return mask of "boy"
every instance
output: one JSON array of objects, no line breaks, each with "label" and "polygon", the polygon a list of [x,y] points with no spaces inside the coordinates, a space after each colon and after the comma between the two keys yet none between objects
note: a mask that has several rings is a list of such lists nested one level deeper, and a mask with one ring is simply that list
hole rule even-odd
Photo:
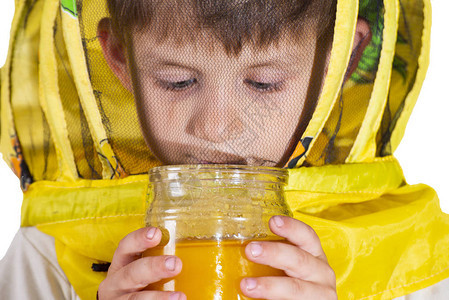
[{"label": "boy", "polygon": [[[335,76],[331,61],[331,45],[338,48],[338,31],[333,36],[335,4],[331,1],[112,1],[108,2],[112,19],[102,19],[98,24],[99,41],[106,61],[123,86],[134,95],[144,138],[152,153],[164,164],[185,163],[221,163],[295,167],[309,146],[318,149],[323,137],[317,134],[314,144],[308,144],[306,126],[313,123],[312,113],[321,111],[315,107],[321,89],[326,96],[325,75]],[[390,286],[381,281],[369,291],[360,292],[351,275],[362,269],[365,255],[375,260],[384,247],[375,241],[399,240],[400,234],[389,239],[382,225],[386,217],[379,218],[374,226],[365,219],[356,224],[356,219],[371,211],[377,216],[407,198],[396,199],[395,194],[375,184],[383,179],[368,164],[361,166],[371,179],[374,191],[363,192],[357,184],[364,175],[359,171],[317,171],[319,176],[299,176],[300,180],[309,183],[303,186],[295,180],[295,171],[291,173],[291,194],[297,193],[289,203],[295,210],[295,216],[313,224],[326,246],[322,247],[316,233],[301,221],[284,217],[270,219],[270,227],[275,234],[287,238],[294,246],[272,243],[251,243],[246,250],[247,259],[287,271],[284,278],[246,278],[241,281],[241,290],[247,297],[273,299],[320,298],[336,298],[336,279],[324,253],[324,248],[338,276],[341,297],[402,295],[396,290],[408,283],[424,281],[418,278],[399,275],[389,280],[384,274],[399,272],[394,263],[389,270],[379,265],[380,278],[394,283]],[[94,274],[100,299],[129,298],[184,299],[182,292],[166,293],[140,290],[149,283],[174,276],[181,271],[182,262],[174,257],[135,258],[144,250],[158,244],[161,232],[154,228],[136,230],[122,239],[111,260],[109,254],[90,255],[95,247],[106,248],[91,229],[84,238],[89,246],[83,249],[82,240],[66,234],[66,224],[82,230],[86,220],[95,219],[94,230],[113,236],[112,241],[117,242],[117,237],[135,225],[119,231],[101,229],[103,218],[101,204],[116,205],[118,214],[129,214],[111,192],[97,195],[101,201],[92,196],[86,197],[92,205],[83,204],[80,195],[68,194],[59,189],[43,197],[32,183],[26,195],[35,202],[28,207],[37,207],[42,200],[59,197],[74,205],[67,210],[51,202],[55,208],[46,215],[70,211],[70,215],[57,220],[40,213],[46,220],[36,222],[40,230],[55,236],[58,261],[78,294],[83,297],[93,297],[91,283],[82,285],[87,257],[94,257],[96,262],[112,261],[106,276]],[[353,25],[354,40],[341,78],[346,81],[354,71],[371,36],[370,28],[365,20],[359,18]],[[92,134],[99,155],[111,165],[115,176],[129,173],[124,160],[112,161],[115,157],[102,148],[108,142]],[[350,194],[363,193],[362,200],[332,205],[337,197],[324,193],[323,197],[314,195],[326,190],[326,178],[336,178],[330,190],[352,200]],[[381,183],[391,188],[401,187],[403,182],[385,162],[383,177],[393,179]],[[74,193],[90,193],[90,187],[101,189],[102,184],[89,181],[74,189]],[[46,239],[41,232],[24,234],[33,246]],[[401,259],[411,253],[388,245],[388,249],[399,249],[391,257],[401,267]],[[48,298],[57,294],[49,284],[34,291]],[[78,216],[76,207],[92,207],[94,217]],[[321,158],[310,153],[303,165],[320,165]],[[47,272],[48,283],[59,282],[58,293],[65,285],[51,272]],[[320,200],[314,206],[301,206],[293,201],[307,201],[307,197]],[[81,102],[90,126],[95,129],[86,103]],[[391,205],[383,211],[368,201],[378,197],[377,205]],[[357,244],[351,239],[367,228],[364,238],[357,238],[362,244]],[[328,221],[344,220],[341,231],[332,229],[337,225]],[[335,164],[345,148],[340,147],[338,154],[334,147]],[[64,161],[66,149],[58,149],[60,161]],[[336,137],[329,134],[329,140],[323,144],[332,145]],[[345,187],[343,177],[349,178],[347,185],[354,184],[354,189]],[[74,12],[73,8],[63,1],[63,9]],[[20,292],[13,281],[9,291]],[[54,273],[62,273],[53,259]],[[349,249],[332,252],[345,244]],[[344,290],[344,283],[351,284],[352,290]],[[24,251],[19,244],[16,259]],[[76,64],[72,60],[71,66],[77,77]],[[71,21],[63,17],[63,23],[69,27]],[[44,109],[47,117],[51,115],[49,106]],[[348,273],[341,265],[353,266]],[[426,279],[433,277],[421,270]],[[349,6],[340,3],[343,12]],[[345,260],[348,252],[354,260]],[[373,271],[373,283],[379,277]],[[407,195],[420,192],[407,190]],[[429,223],[428,228],[434,228],[437,224]],[[412,291],[425,287],[416,285]],[[103,114],[103,124],[109,124]],[[133,184],[125,178],[123,184]],[[369,260],[367,266],[372,266],[374,260]],[[444,271],[434,273],[444,277]],[[357,157],[352,151],[348,158]],[[298,197],[300,190],[308,191]],[[78,263],[81,276],[77,278]],[[361,209],[356,202],[364,204]],[[68,43],[70,34],[64,39]],[[76,88],[82,90],[80,82]]]},{"label": "boy", "polygon": [[[144,137],[153,153],[165,164],[199,164],[204,163],[282,166],[286,163],[304,130],[304,124],[308,123],[316,99],[306,98],[312,80],[323,82],[322,78],[312,77],[313,73],[323,75],[326,64],[317,64],[312,54],[318,52],[317,45],[322,47],[319,59],[326,60],[330,52],[334,1],[283,1],[275,4],[270,15],[266,2],[259,12],[257,1],[200,1],[195,3],[188,1],[143,1],[130,3],[109,0],[109,7],[113,18],[100,21],[98,32],[104,55],[109,65],[125,87],[134,94]],[[250,260],[284,270],[288,276],[284,278],[250,278],[242,280],[241,289],[246,296],[254,298],[279,299],[307,298],[312,299],[336,299],[335,276],[327,261],[318,238],[311,228],[296,220],[278,216],[270,224],[273,232],[290,240],[295,246],[278,243],[252,243],[247,248],[247,256]],[[137,254],[160,243],[160,231],[151,228],[136,231],[122,240],[115,254],[106,279],[99,287],[99,299],[108,299],[134,296],[166,299],[186,299],[183,293],[139,291],[142,287],[165,278],[173,277],[181,271],[182,262],[178,258],[156,257],[134,260]],[[354,45],[354,64],[358,63],[361,54],[370,41],[370,28],[364,20],[358,20]],[[248,107],[262,107],[257,111],[266,111],[263,115],[248,115]]]}]

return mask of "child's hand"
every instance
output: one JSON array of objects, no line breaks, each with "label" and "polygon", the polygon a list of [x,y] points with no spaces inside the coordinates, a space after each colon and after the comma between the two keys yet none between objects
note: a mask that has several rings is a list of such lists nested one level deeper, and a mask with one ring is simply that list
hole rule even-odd
[{"label": "child's hand", "polygon": [[321,246],[320,240],[313,229],[302,222],[292,218],[280,216],[276,216],[270,219],[269,226],[273,233],[287,239],[291,244],[276,242],[252,242],[246,247],[245,252],[248,259],[254,262],[270,266],[274,268],[284,270],[288,277],[268,277],[246,278],[241,281],[240,286],[243,293],[247,296],[252,298],[275,299],[337,299],[335,273],[329,265],[326,257]]},{"label": "child's hand", "polygon": [[160,242],[162,234],[160,230],[156,228],[151,227],[140,229],[131,233],[121,240],[118,247],[115,252],[106,278],[99,286],[98,295],[98,299],[152,299],[177,300],[186,299],[185,294],[178,292],[142,291],[148,284],[157,282],[163,279],[173,277],[181,272],[182,266],[182,262],[178,257],[172,256],[157,256],[141,258],[142,252],[150,248],[157,246]]}]

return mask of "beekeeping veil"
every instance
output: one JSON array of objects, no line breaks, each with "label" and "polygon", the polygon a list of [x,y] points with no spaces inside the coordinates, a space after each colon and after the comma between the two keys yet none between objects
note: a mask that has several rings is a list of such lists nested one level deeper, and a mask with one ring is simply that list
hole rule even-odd
[{"label": "beekeeping veil", "polygon": [[330,263],[337,275],[337,291],[341,298],[391,298],[407,294],[449,277],[449,261],[447,257],[449,220],[441,213],[434,190],[424,185],[410,186],[406,184],[400,167],[392,155],[399,143],[423,81],[428,63],[430,28],[430,5],[428,0],[264,1],[186,1],[17,0],[9,53],[1,78],[1,148],[5,159],[20,178],[24,193],[21,226],[34,226],[55,237],[58,260],[77,293],[85,299],[94,298],[96,290],[105,273],[92,271],[92,265],[110,262],[119,240],[129,232],[143,226],[148,169],[157,165],[184,163],[217,163],[263,165],[288,168],[290,176],[286,197],[295,217],[311,225],[319,234]]}]

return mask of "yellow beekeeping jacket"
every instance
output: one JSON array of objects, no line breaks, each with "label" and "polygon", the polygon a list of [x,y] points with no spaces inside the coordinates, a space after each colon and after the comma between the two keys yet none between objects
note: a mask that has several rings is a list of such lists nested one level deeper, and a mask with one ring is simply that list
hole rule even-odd
[{"label": "yellow beekeeping jacket", "polygon": [[[330,264],[337,274],[337,291],[340,299],[389,299],[411,293],[449,277],[449,217],[441,212],[436,191],[425,185],[408,185],[393,154],[399,143],[423,82],[428,64],[431,18],[430,0],[384,0],[381,6],[373,6],[374,1],[338,0],[333,46],[327,76],[314,115],[287,166],[291,177],[285,194],[295,217],[311,225],[318,233]],[[109,71],[96,36],[96,25],[102,16],[108,16],[104,0],[16,0],[16,11],[12,28],[9,55],[1,73],[1,150],[6,161],[21,179],[24,195],[21,226],[35,226],[43,232],[55,237],[58,261],[78,295],[84,299],[94,299],[99,284],[107,274],[91,270],[92,263],[110,262],[118,243],[126,234],[143,226],[147,185],[146,170],[160,164],[147,148],[139,130],[132,96]],[[371,21],[373,40],[351,80],[344,80],[350,58],[355,27],[359,15]]]}]

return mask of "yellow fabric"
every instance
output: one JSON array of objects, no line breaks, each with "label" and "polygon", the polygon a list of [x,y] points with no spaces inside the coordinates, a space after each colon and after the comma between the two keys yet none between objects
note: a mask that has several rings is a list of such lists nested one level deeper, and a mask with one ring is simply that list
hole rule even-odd
[{"label": "yellow fabric", "polygon": [[[343,83],[346,72],[347,65],[350,59],[356,25],[358,8],[359,1],[355,0],[349,1],[338,1],[335,25],[335,31],[328,71],[322,91],[312,118],[302,137],[318,137],[323,129],[325,123],[331,112],[332,108],[335,104],[339,95],[339,90]],[[315,144],[319,138],[315,138],[312,142],[309,149],[310,154]],[[301,165],[305,157],[297,162],[297,165]],[[301,145],[296,146],[301,148]]]},{"label": "yellow fabric", "polygon": [[[44,6],[42,15],[41,38],[39,55],[40,61],[39,76],[41,83],[39,86],[39,97],[42,108],[49,122],[49,126],[54,134],[56,151],[59,168],[59,179],[64,180],[73,181],[78,177],[71,146],[68,138],[67,125],[65,121],[57,80],[57,71],[54,47],[48,47],[48,45],[54,45],[54,40],[53,29],[50,24],[54,24],[59,6],[59,0],[50,0],[43,3]],[[46,26],[47,21],[49,25]]]},{"label": "yellow fabric", "polygon": [[[309,132],[303,136],[310,136],[314,133],[318,133],[307,153],[307,162],[311,165],[325,165],[325,158],[321,153],[328,145],[329,140],[333,139],[333,147],[334,163],[371,161],[378,155],[392,155],[403,135],[408,118],[415,103],[427,70],[429,56],[431,13],[429,1],[393,1],[385,1],[385,24],[381,60],[376,74],[364,74],[370,79],[374,75],[375,80],[360,84],[348,80],[341,89],[341,99],[327,108],[330,113],[329,117],[325,120],[326,124],[318,131]],[[403,61],[410,76],[405,77],[399,70],[392,68],[392,62],[397,63],[394,55],[399,56]],[[387,115],[393,119],[389,128],[382,123]],[[386,141],[388,145],[380,145]],[[388,137],[389,130],[392,138]],[[334,131],[338,126],[338,132]],[[384,141],[385,135],[388,139]]]},{"label": "yellow fabric", "polygon": [[[90,71],[90,82],[78,87],[83,91],[87,91],[89,101],[82,105],[89,111],[92,122],[88,124],[93,130],[99,131],[93,137],[102,149],[111,162],[117,157],[121,158],[121,166],[126,174],[136,174],[135,169],[147,170],[160,164],[151,152],[142,137],[135,107],[133,94],[123,87],[117,77],[113,74],[104,58],[101,46],[98,39],[97,26],[101,19],[109,16],[106,7],[106,1],[83,1],[83,12],[84,18],[78,20],[65,13],[61,15],[69,26],[65,31],[65,39],[68,45],[79,43],[80,35],[80,30],[77,26],[82,26],[84,37],[89,40],[83,45],[88,53],[89,63],[94,71]],[[79,66],[85,66],[84,57],[79,53],[83,50],[78,45],[67,49],[73,58],[73,63]],[[108,118],[109,138],[108,143],[101,139],[105,135],[100,116]],[[92,90],[102,91],[101,96],[102,102],[109,105],[101,105],[101,113],[96,105],[100,106],[92,96]],[[119,170],[113,175],[123,177],[124,173]],[[79,76],[83,76],[81,70],[78,70]],[[125,127],[122,121],[126,119]],[[110,90],[110,86],[115,87]]]},{"label": "yellow fabric", "polygon": [[[388,299],[410,293],[435,283],[449,276],[449,258],[446,253],[449,242],[449,218],[439,210],[437,195],[432,189],[424,185],[411,186],[405,185],[401,169],[392,157],[372,163],[292,169],[287,190],[287,200],[296,218],[310,224],[318,234],[330,263],[337,275],[337,290],[340,299]],[[98,285],[106,274],[91,271],[92,263],[110,262],[118,243],[126,234],[143,226],[144,222],[145,197],[147,193],[147,176],[131,176],[125,179],[110,181],[91,181],[85,180],[74,183],[54,182],[40,182],[32,184],[24,196],[22,226],[36,226],[42,231],[55,237],[58,260],[78,294],[84,299],[94,299]]]},{"label": "yellow fabric", "polygon": [[372,160],[376,152],[376,134],[383,116],[379,112],[383,111],[386,104],[391,74],[391,66],[393,62],[397,37],[397,33],[399,12],[399,1],[387,1],[385,4],[385,14],[384,12],[385,23],[382,48],[378,70],[371,98],[366,115],[347,161],[348,163]]},{"label": "yellow fabric", "polygon": [[[378,85],[378,90],[371,98],[370,107],[356,141],[347,162],[358,162],[371,160],[376,153],[376,133],[380,125],[382,115],[378,113],[383,110],[388,99],[390,105],[397,107],[400,103],[394,103],[395,99],[401,100],[407,95],[404,107],[397,122],[390,141],[392,153],[396,148],[405,131],[405,126],[415,104],[426,74],[429,63],[430,45],[431,12],[430,1],[425,0],[422,4],[422,16],[416,12],[417,3],[413,1],[402,3],[396,3],[396,9],[386,16],[390,22],[385,24],[385,30],[382,54],[380,65],[375,85]],[[394,53],[399,54],[407,63],[407,67],[411,70],[417,67],[415,82],[402,82],[403,78],[397,73],[390,74]],[[397,31],[411,41],[412,49],[402,50],[407,46],[396,43]],[[407,91],[407,85],[413,83],[412,91]],[[400,12],[402,19],[397,19]],[[404,13],[408,17],[405,21]],[[393,4],[393,1],[385,4]],[[392,26],[391,30],[386,26]]]},{"label": "yellow fabric", "polygon": [[431,30],[431,4],[430,0],[423,0],[424,7],[423,7],[425,19],[424,20],[422,36],[422,45],[421,52],[418,59],[418,64],[419,68],[416,75],[416,81],[411,91],[407,96],[404,109],[398,120],[394,131],[393,131],[390,143],[392,148],[392,153],[397,148],[404,134],[407,122],[410,117],[413,108],[416,103],[420,91],[429,65],[430,46]]},{"label": "yellow fabric", "polygon": [[11,79],[8,74],[12,64],[12,54],[14,47],[14,37],[16,37],[18,29],[18,25],[24,10],[25,6],[23,2],[18,2],[16,5],[16,12],[13,19],[11,30],[11,36],[13,37],[10,42],[9,49],[5,64],[1,69],[1,97],[0,114],[1,130],[0,143],[1,151],[5,160],[10,167],[17,174],[17,169],[12,162],[12,158],[15,157],[15,153],[11,139],[17,135],[13,124],[13,114],[10,101],[11,93],[10,87],[11,85]]},{"label": "yellow fabric", "polygon": [[118,178],[125,175],[121,169],[109,144],[107,137],[96,102],[94,94],[92,90],[87,69],[85,68],[86,64],[82,42],[80,36],[79,24],[78,19],[74,18],[66,13],[62,13],[62,19],[63,27],[65,28],[64,37],[67,45],[69,58],[73,69],[74,79],[79,91],[80,98],[91,132],[96,150],[100,153],[100,160],[103,166],[103,178],[107,179]]},{"label": "yellow fabric", "polygon": [[[376,87],[360,134],[351,136],[343,145],[352,146],[352,140],[357,138],[347,162],[371,161],[376,152],[377,132],[383,112],[391,69],[391,62],[394,46],[397,24],[397,16],[400,11],[413,14],[413,8],[423,1],[423,20],[412,20],[411,27],[404,28],[402,21],[398,28],[404,33],[411,34],[410,38],[423,40],[421,52],[407,60],[409,64],[419,59],[419,70],[413,88],[407,96],[406,104],[392,133],[392,149],[396,148],[403,133],[407,119],[416,100],[428,63],[430,28],[430,4],[428,0],[402,0],[400,5],[398,0],[385,1],[385,33],[379,75],[375,82]],[[86,61],[80,35],[80,25],[89,32],[89,37],[96,35],[92,31],[97,26],[89,26],[88,22],[98,23],[98,17],[107,16],[105,0],[91,0],[82,4],[84,11],[95,11],[95,15],[87,13],[88,20],[80,20],[66,12],[62,13],[65,40],[76,85],[86,116],[93,142],[99,158],[103,165],[103,178],[122,177],[127,174],[118,162],[117,157],[129,155],[132,161],[132,154],[121,147],[122,143],[115,143],[115,147],[111,147],[102,122],[86,67]],[[314,137],[308,151],[311,155],[322,147],[319,142],[324,126],[338,99],[352,49],[352,42],[357,18],[358,0],[338,1],[334,41],[328,73],[316,111],[304,135]],[[69,158],[73,156],[64,138],[68,134],[54,125],[53,133],[58,153],[65,153],[63,163],[68,166],[61,165],[60,172],[69,178],[77,175]],[[35,24],[36,28],[41,26],[43,32],[51,31],[54,11],[46,14],[41,24]],[[126,99],[126,104],[130,104],[130,94],[126,92],[116,79],[114,83],[117,88],[117,99]],[[120,132],[120,126],[108,125],[113,127],[113,131],[121,140],[133,132],[139,134],[138,130]],[[49,46],[54,41],[48,36],[41,41],[42,52],[54,52]],[[111,77],[107,67],[103,62],[94,68],[103,77]],[[397,92],[391,93],[389,97],[401,99],[405,87],[398,87]],[[16,123],[19,132],[26,131],[27,122]],[[54,115],[61,111],[56,104],[55,111],[48,115],[49,119],[58,119]],[[58,95],[57,84],[48,89],[50,94]],[[158,165],[150,153],[146,162],[150,161],[149,166]],[[21,142],[25,153],[27,137],[22,134]],[[92,52],[100,52],[98,42],[93,48],[85,47]],[[424,23],[424,31],[416,30],[414,24]],[[342,126],[348,129],[355,128],[353,124],[345,122]],[[121,113],[120,109],[113,109],[114,120],[121,119],[114,116]],[[43,73],[49,74],[51,65],[44,63],[43,68],[49,69]],[[145,144],[140,140],[139,151],[144,152]],[[52,3],[55,10],[58,0],[44,0]],[[1,99],[9,99],[8,90]],[[3,143],[3,148],[7,151],[8,144]],[[31,161],[33,156],[31,153],[26,160]],[[24,1],[17,1],[18,5],[23,5]],[[305,157],[298,162],[298,166],[304,161]],[[123,105],[127,109],[133,105]],[[108,95],[108,102],[113,101]],[[110,80],[102,80],[108,84]],[[47,61],[55,60],[48,57]],[[111,122],[116,125],[121,122]],[[46,95],[38,97],[50,97]]]},{"label": "yellow fabric", "polygon": [[72,148],[77,171],[80,178],[101,179],[103,167],[99,158],[96,152],[91,133],[87,130],[87,125],[82,124],[86,118],[83,112],[80,108],[81,106],[76,86],[73,82],[73,73],[71,70],[69,59],[63,36],[62,15],[58,14],[56,20],[54,38],[57,66],[58,78],[57,78],[60,94],[60,99],[64,112],[65,121],[67,126],[68,136]]},{"label": "yellow fabric", "polygon": [[[369,84],[359,85],[348,81],[342,92],[342,96],[344,100],[343,105],[344,105],[343,110],[345,113],[341,117],[341,126],[338,131],[335,141],[335,148],[339,150],[336,154],[336,161],[342,163],[346,160],[358,135],[358,130],[354,130],[361,125],[365,117],[367,108],[369,103],[373,88],[373,84]],[[337,123],[340,117],[339,113],[337,111],[333,111],[327,121],[327,127],[331,123],[333,127]],[[323,165],[324,161],[314,158],[312,153],[309,153],[309,161],[314,162],[314,165]],[[329,139],[330,133],[324,130],[321,139],[324,139],[323,145],[326,146]],[[316,143],[320,143],[317,140]]]},{"label": "yellow fabric", "polygon": [[[105,0],[65,1],[71,8],[61,12],[58,0],[39,0],[33,8],[30,1],[16,0],[17,8],[13,24],[10,52],[1,77],[1,150],[7,162],[21,175],[23,155],[35,180],[25,193],[22,211],[22,226],[36,226],[42,231],[55,237],[58,261],[81,299],[94,299],[98,285],[106,274],[91,271],[91,264],[110,261],[119,241],[128,233],[143,226],[148,176],[136,175],[126,177],[135,164],[142,164],[148,168],[159,163],[147,148],[138,129],[136,118],[129,118],[131,131],[126,131],[120,122],[135,114],[131,95],[112,74],[102,58],[96,60],[92,74],[88,72],[85,50],[95,57],[102,56],[99,43],[82,40],[81,27],[95,38],[97,19],[107,15]],[[374,81],[366,85],[351,85],[342,90],[347,68],[352,52],[359,0],[338,1],[334,40],[327,77],[314,115],[303,136],[314,137],[308,150],[299,144],[296,153],[307,153],[296,165],[312,160],[322,166],[291,169],[287,200],[295,217],[309,224],[317,231],[329,260],[337,275],[339,299],[388,299],[408,294],[449,277],[449,218],[439,209],[437,196],[432,189],[424,185],[406,186],[401,169],[393,157],[379,158],[382,120],[387,104],[393,113],[400,112],[391,129],[391,151],[397,147],[422,83],[428,63],[430,28],[430,0],[386,0],[384,39],[378,73]],[[97,156],[102,165],[103,180],[81,180],[75,160],[84,154],[73,155],[72,143],[83,144],[84,140],[70,141],[69,122],[82,116],[86,118],[88,130]],[[59,88],[57,59],[54,44],[57,37],[53,33],[59,16],[69,65],[82,110],[69,117],[70,111],[61,106],[61,99],[70,95]],[[358,97],[363,97],[366,107],[358,109],[356,116],[345,116],[336,143],[337,149],[345,149],[335,154],[343,161],[348,154],[351,164],[327,165],[322,153],[333,137],[326,124],[338,124],[340,115],[333,113],[342,95],[349,100],[343,109],[358,107]],[[114,119],[109,128],[118,143],[109,142],[105,122],[93,89],[96,84],[102,88],[112,83],[114,94],[105,95],[104,100],[111,104],[108,113]],[[411,76],[404,84],[399,73],[391,70],[394,53],[402,53],[410,69],[417,69],[415,77]],[[409,49],[395,40],[397,33],[406,34],[417,48]],[[78,2],[83,4],[88,19],[81,20],[71,13]],[[131,161],[140,155],[145,160],[135,161],[122,169],[118,156]],[[139,155],[125,147],[127,139],[138,148]],[[411,28],[405,25],[404,14],[414,16]]]},{"label": "yellow fabric", "polygon": [[305,214],[298,211],[294,213],[294,217],[311,225],[319,236],[330,264],[337,276],[337,290],[339,299],[390,299],[408,294],[436,283],[449,276],[449,265],[447,252],[449,223],[448,217],[440,211],[436,194],[431,188],[423,185],[406,186],[358,204],[344,204],[344,200],[359,197],[350,194],[343,197],[332,194],[319,196],[323,199],[339,198],[343,203],[316,214]]}]

